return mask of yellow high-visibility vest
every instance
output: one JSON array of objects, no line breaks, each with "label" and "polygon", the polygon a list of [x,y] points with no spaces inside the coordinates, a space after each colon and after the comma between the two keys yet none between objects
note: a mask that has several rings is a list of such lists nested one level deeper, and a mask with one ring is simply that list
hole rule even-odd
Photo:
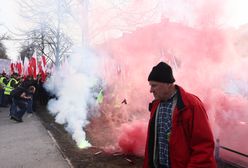
[{"label": "yellow high-visibility vest", "polygon": [[7,86],[6,85],[3,81],[5,81],[3,80],[7,78],[3,76],[1,77],[0,78],[0,85],[3,89]]},{"label": "yellow high-visibility vest", "polygon": [[18,81],[14,78],[11,78],[7,85],[6,85],[4,94],[6,95],[10,95],[11,91],[15,88],[11,86],[11,82],[14,80],[16,85],[17,83],[18,85]]},{"label": "yellow high-visibility vest", "polygon": [[101,89],[97,97],[97,101],[100,105],[103,101],[104,97],[103,89]]}]

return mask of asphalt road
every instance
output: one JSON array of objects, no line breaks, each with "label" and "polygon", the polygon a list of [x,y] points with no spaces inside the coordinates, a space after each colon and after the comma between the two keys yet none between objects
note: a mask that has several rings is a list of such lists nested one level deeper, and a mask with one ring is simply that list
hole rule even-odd
[{"label": "asphalt road", "polygon": [[44,128],[39,119],[36,115],[29,116],[25,115],[22,123],[18,123],[14,121],[9,119],[8,113],[9,109],[7,108],[0,108],[0,168],[67,168],[71,166],[64,158],[59,151],[56,143],[50,135],[48,131]]}]

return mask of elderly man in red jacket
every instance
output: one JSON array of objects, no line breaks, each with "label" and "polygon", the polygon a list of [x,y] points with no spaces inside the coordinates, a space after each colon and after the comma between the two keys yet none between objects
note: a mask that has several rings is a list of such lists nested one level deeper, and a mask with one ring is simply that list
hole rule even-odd
[{"label": "elderly man in red jacket", "polygon": [[214,157],[214,141],[213,136],[203,104],[199,98],[192,94],[187,92],[181,87],[174,84],[175,80],[170,66],[164,62],[160,62],[158,65],[154,66],[148,78],[150,86],[150,92],[153,93],[155,99],[149,106],[149,110],[151,111],[148,129],[144,163],[143,167],[146,168],[216,168],[216,163]]}]

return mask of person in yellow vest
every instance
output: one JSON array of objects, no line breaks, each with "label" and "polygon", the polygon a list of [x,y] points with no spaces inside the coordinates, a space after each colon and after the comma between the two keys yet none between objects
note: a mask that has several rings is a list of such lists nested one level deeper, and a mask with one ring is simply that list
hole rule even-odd
[{"label": "person in yellow vest", "polygon": [[6,74],[4,71],[0,76],[0,106],[3,106],[4,95],[4,91],[6,86],[8,82],[6,75]]},{"label": "person in yellow vest", "polygon": [[13,73],[10,79],[5,88],[4,95],[4,102],[3,106],[6,107],[8,107],[9,104],[11,104],[11,98],[10,94],[13,89],[17,87],[19,83],[18,78],[19,75],[17,73]]}]

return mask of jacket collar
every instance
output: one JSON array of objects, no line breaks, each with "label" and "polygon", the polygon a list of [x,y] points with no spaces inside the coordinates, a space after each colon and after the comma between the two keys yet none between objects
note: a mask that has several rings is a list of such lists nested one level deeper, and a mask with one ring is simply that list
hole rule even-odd
[{"label": "jacket collar", "polygon": [[181,86],[176,85],[177,93],[178,97],[176,106],[178,109],[180,111],[184,109],[186,107],[184,102],[183,99],[182,94],[183,96],[185,91],[180,87]]},{"label": "jacket collar", "polygon": [[[177,92],[176,94],[178,95],[177,99],[177,103],[176,106],[178,109],[180,111],[184,109],[186,107],[184,102],[183,100],[183,96],[185,93],[186,92],[182,89],[183,88],[177,85],[175,85]],[[150,103],[149,104],[149,111],[152,111],[152,107],[156,104],[157,105],[161,102],[158,100],[154,100]]]}]

